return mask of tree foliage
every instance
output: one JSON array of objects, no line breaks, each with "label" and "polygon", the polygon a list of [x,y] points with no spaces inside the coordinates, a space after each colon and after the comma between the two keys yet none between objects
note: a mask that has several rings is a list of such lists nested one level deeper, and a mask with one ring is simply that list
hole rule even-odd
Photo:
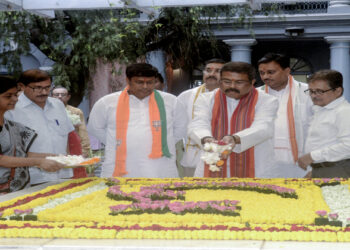
[{"label": "tree foliage", "polygon": [[7,66],[9,72],[13,74],[18,75],[21,71],[19,56],[29,53],[29,41],[35,45],[52,60],[56,62],[54,65],[52,74],[55,76],[55,83],[61,85],[65,86],[71,90],[73,94],[82,96],[87,85],[91,73],[94,69],[98,58],[106,62],[118,60],[121,62],[135,61],[139,56],[145,54],[145,47],[142,41],[142,25],[134,19],[136,14],[135,10],[130,9],[126,9],[121,11],[112,10],[98,11],[78,11],[56,12],[56,19],[47,19],[25,12],[6,12],[0,13],[1,26],[6,28],[0,36],[0,40],[6,41],[6,47],[11,42],[17,43],[17,49],[8,51],[0,55],[2,60],[2,64]]},{"label": "tree foliage", "polygon": [[[211,25],[218,25],[221,21],[232,23],[233,27],[240,27],[250,24],[253,14],[251,10],[245,6],[218,6],[214,7],[164,8],[159,10],[159,15],[146,23],[140,23],[137,19],[138,11],[134,9],[86,11],[57,11],[55,19],[49,19],[33,15],[27,12],[0,12],[0,22],[1,26],[0,41],[3,41],[3,53],[0,52],[0,64],[5,65],[10,73],[17,75],[21,72],[20,55],[26,55],[29,51],[29,42],[34,44],[55,63],[52,72],[55,77],[55,83],[70,88],[73,94],[82,97],[98,58],[108,62],[118,61],[127,63],[134,61],[148,51],[156,49],[162,49],[169,55],[175,66],[182,67],[190,71],[211,57],[223,57],[227,52],[221,42],[216,40],[211,31]],[[11,44],[16,44],[16,49],[9,49]]]},{"label": "tree foliage", "polygon": [[230,58],[229,48],[220,41],[215,38],[212,31],[213,26],[220,28],[221,23],[229,23],[233,29],[245,26],[250,29],[253,15],[253,11],[247,5],[237,6],[232,5],[230,6],[225,6],[195,7],[169,8],[165,8],[161,9],[158,17],[146,27],[144,35],[148,50],[161,49],[165,51],[171,58],[175,67],[180,67],[185,69],[191,71],[208,59],[215,57],[225,58],[226,57]]}]

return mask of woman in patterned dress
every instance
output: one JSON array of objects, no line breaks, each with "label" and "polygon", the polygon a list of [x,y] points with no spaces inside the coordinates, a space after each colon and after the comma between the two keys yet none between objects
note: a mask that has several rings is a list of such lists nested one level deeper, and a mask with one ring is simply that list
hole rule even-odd
[{"label": "woman in patterned dress", "polygon": [[45,159],[47,154],[32,153],[28,152],[31,145],[37,135],[35,131],[21,124],[5,119],[4,116],[5,112],[14,108],[17,101],[18,91],[17,83],[12,77],[0,76],[0,193],[4,193],[16,191],[22,189],[28,185],[30,178],[28,168],[28,166],[35,166],[47,171],[56,171],[63,167],[63,165],[54,161]]}]

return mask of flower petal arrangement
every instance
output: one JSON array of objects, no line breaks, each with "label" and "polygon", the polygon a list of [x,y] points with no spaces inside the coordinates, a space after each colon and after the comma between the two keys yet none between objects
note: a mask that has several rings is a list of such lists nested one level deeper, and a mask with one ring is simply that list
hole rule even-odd
[{"label": "flower petal arrangement", "polygon": [[[97,238],[112,239],[203,239],[236,240],[311,241],[350,242],[350,237],[348,197],[349,189],[349,181],[345,179],[334,180],[290,179],[188,178],[178,179],[114,178],[107,179],[97,178],[87,178],[69,181],[46,188],[40,191],[0,203],[0,237],[17,238],[84,238],[93,239]],[[326,185],[319,184],[335,182],[338,184]]]},{"label": "flower petal arrangement", "polygon": [[66,168],[90,165],[100,162],[100,157],[86,158],[85,158],[81,155],[59,155],[57,156],[47,156],[46,159],[56,161],[66,166],[64,167]]},{"label": "flower petal arrangement", "polygon": [[230,144],[226,144],[226,143],[222,141],[218,141],[217,143],[213,142],[204,144],[202,153],[201,158],[205,163],[209,165],[209,170],[213,172],[217,172],[220,171],[224,163],[224,161],[222,158],[223,155],[228,155],[230,154],[232,149],[232,145]]}]

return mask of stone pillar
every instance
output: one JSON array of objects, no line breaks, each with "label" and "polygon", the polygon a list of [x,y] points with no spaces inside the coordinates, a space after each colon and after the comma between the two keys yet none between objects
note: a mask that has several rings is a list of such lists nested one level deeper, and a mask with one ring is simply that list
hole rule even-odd
[{"label": "stone pillar", "polygon": [[[164,87],[165,89],[167,85],[166,82],[166,77],[165,70],[166,56],[164,51],[160,50],[155,50],[157,51],[151,51],[146,54],[146,62],[152,65],[158,69],[159,73],[163,76],[164,80]],[[166,91],[167,89],[163,90]]]},{"label": "stone pillar", "polygon": [[330,0],[327,12],[330,14],[336,14],[345,13],[349,13],[350,11],[350,0]]},{"label": "stone pillar", "polygon": [[244,62],[251,63],[251,46],[257,43],[255,39],[229,39],[223,41],[230,46],[231,46],[231,61],[239,61]]},{"label": "stone pillar", "polygon": [[338,71],[342,73],[343,77],[344,97],[350,102],[350,53],[349,55],[350,49],[350,36],[329,36],[324,38],[330,45],[330,68]]}]

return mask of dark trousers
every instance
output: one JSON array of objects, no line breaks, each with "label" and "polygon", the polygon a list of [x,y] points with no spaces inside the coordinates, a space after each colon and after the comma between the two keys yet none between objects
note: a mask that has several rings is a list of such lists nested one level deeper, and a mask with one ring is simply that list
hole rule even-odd
[{"label": "dark trousers", "polygon": [[312,178],[333,178],[337,177],[342,178],[350,178],[350,159],[346,159],[341,161],[333,162],[326,162],[311,164],[312,170]]}]

